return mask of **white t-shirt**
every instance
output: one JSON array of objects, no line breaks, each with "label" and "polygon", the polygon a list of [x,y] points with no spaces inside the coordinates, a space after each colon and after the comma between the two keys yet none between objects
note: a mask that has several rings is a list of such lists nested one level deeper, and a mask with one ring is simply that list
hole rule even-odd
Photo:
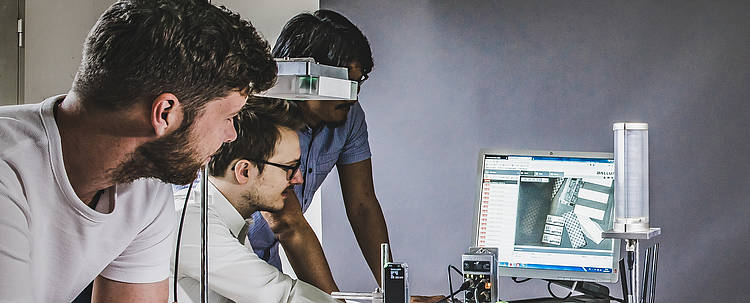
[{"label": "white t-shirt", "polygon": [[[53,114],[54,107],[64,96],[50,97],[40,104],[0,107],[0,302],[70,302],[98,275],[116,281],[134,283],[150,283],[165,280],[169,273],[169,261],[172,245],[172,232],[175,221],[172,192],[169,185],[153,179],[140,179],[129,184],[118,184],[102,193],[99,204],[108,206],[109,213],[101,213],[90,208],[78,198],[69,182],[62,159],[60,136]],[[84,152],[96,153],[83,147]]]}]

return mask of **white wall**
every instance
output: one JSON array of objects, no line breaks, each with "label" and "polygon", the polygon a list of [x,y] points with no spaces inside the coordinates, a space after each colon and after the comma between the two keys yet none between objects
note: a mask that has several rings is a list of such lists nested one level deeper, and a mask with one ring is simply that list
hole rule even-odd
[{"label": "white wall", "polygon": [[[83,42],[88,32],[103,11],[116,1],[110,0],[72,0],[60,1],[26,0],[26,30],[24,103],[37,103],[49,96],[68,92],[80,62]],[[249,20],[272,46],[287,20],[300,12],[318,10],[319,0],[288,0],[284,1],[256,0],[247,1],[237,0],[213,1],[218,5],[224,5]]]},{"label": "white wall", "polygon": [[212,2],[217,5],[223,5],[233,11],[237,12],[245,19],[250,20],[253,25],[270,44],[272,48],[285,23],[292,17],[302,12],[313,12],[319,8],[319,0],[239,0],[217,0]]},{"label": "white wall", "polygon": [[81,59],[82,44],[88,32],[103,11],[114,1],[110,0],[74,0],[58,1],[26,0],[26,27],[24,103],[37,103],[49,96],[68,92]]}]

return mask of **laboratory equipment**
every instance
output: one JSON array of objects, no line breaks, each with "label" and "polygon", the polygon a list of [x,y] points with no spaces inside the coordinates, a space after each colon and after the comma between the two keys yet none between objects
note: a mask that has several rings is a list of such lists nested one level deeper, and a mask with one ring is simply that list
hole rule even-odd
[{"label": "laboratory equipment", "polygon": [[[628,302],[640,303],[643,296],[639,289],[651,287],[650,283],[655,283],[655,279],[651,279],[648,285],[641,285],[640,268],[640,241],[650,239],[660,235],[662,229],[650,227],[649,218],[648,145],[648,123],[619,122],[613,124],[615,155],[616,182],[615,187],[617,209],[616,210],[616,222],[612,229],[601,234],[604,238],[620,239],[625,242],[629,278],[627,290]],[[655,257],[659,246],[646,258],[652,263],[647,264],[648,271],[653,268],[653,273],[649,272],[648,275],[654,275],[657,260]],[[648,292],[653,288],[643,290]]]},{"label": "laboratory equipment", "polygon": [[649,176],[648,153],[648,123],[643,123],[613,123],[615,160],[615,198],[616,212],[614,230],[619,232],[634,231],[647,231],[649,227]]},{"label": "laboratory equipment", "polygon": [[497,259],[496,261],[497,250],[493,248],[483,248],[471,247],[468,252],[462,255],[462,271],[465,282],[469,280],[468,288],[464,294],[464,302],[486,303],[498,301],[497,288]]},{"label": "laboratory equipment", "polygon": [[381,243],[380,267],[381,269],[381,285],[372,292],[332,292],[331,296],[336,299],[349,300],[364,300],[373,303],[385,303],[383,302],[393,303],[410,302],[410,298],[408,286],[408,266],[404,263],[400,263],[390,262],[390,249],[388,243]]},{"label": "laboratory equipment", "polygon": [[385,273],[383,283],[383,292],[384,302],[391,303],[408,303],[410,300],[408,282],[408,266],[406,263],[394,262],[387,262],[383,268]]},{"label": "laboratory equipment", "polygon": [[643,283],[644,285],[641,297],[643,303],[652,303],[654,302],[656,283],[656,276],[658,259],[659,243],[655,243],[654,245],[646,249],[644,277]]},{"label": "laboratory equipment", "polygon": [[602,238],[602,231],[612,229],[614,218],[614,154],[608,153],[481,149],[479,156],[477,185],[477,198],[475,202],[473,246],[497,249],[497,271],[499,276],[538,278],[553,280],[604,282],[617,282],[620,241]]},{"label": "laboratory equipment", "polygon": [[348,69],[344,67],[337,67],[320,64],[315,62],[313,58],[277,58],[276,61],[278,70],[276,83],[273,87],[266,91],[254,94],[257,96],[291,100],[356,100],[358,91],[358,82],[349,80],[348,75]]}]

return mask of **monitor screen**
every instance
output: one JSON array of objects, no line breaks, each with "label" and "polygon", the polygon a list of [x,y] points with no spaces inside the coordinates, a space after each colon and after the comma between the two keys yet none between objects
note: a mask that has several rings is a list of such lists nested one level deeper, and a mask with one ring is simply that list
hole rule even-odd
[{"label": "monitor screen", "polygon": [[614,162],[612,153],[559,152],[539,151],[499,151],[483,150],[480,154],[478,192],[474,222],[474,244],[478,247],[498,247],[498,275],[505,276],[602,282],[616,282],[618,277],[619,241],[602,238],[601,233],[612,228],[614,207]]}]

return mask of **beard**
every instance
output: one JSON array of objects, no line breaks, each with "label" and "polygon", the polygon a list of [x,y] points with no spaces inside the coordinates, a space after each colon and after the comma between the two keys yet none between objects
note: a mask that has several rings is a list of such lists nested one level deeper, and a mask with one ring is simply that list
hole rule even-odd
[{"label": "beard", "polygon": [[[334,120],[324,121],[324,124],[330,128],[336,128],[341,126],[345,124],[348,118],[349,114],[349,112],[347,112],[347,113],[343,118],[338,120]],[[351,107],[355,104],[353,103],[343,103],[345,104],[340,104],[334,107],[334,112],[340,110],[347,109],[351,110]]]},{"label": "beard", "polygon": [[347,121],[347,116],[343,117],[345,118],[339,120],[335,120],[323,121],[325,126],[329,128],[337,128],[344,125]]},{"label": "beard", "polygon": [[272,205],[273,201],[269,201],[267,197],[262,196],[260,192],[254,188],[241,195],[247,210],[251,210],[248,215],[250,215],[256,211],[277,212],[283,209],[283,204],[277,207]]},{"label": "beard", "polygon": [[340,121],[331,121],[333,122],[327,121],[325,122],[325,126],[329,128],[337,128],[344,125],[346,122],[346,118]]},{"label": "beard", "polygon": [[199,156],[190,138],[192,127],[188,127],[174,132],[159,139],[141,145],[111,172],[112,180],[116,183],[128,183],[141,178],[156,178],[166,183],[185,185],[190,183],[197,178],[197,173],[203,165],[202,161],[198,160]]}]

